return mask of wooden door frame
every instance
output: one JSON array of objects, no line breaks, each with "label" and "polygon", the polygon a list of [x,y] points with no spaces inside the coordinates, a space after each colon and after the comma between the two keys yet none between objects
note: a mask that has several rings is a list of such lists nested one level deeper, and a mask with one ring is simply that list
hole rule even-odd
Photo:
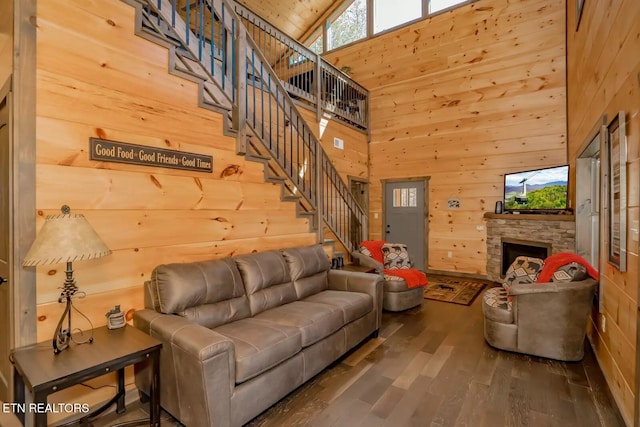
[{"label": "wooden door frame", "polygon": [[347,175],[348,181],[349,190],[351,190],[352,184],[353,182],[357,182],[365,184],[367,184],[366,189],[365,199],[367,200],[367,206],[360,206],[364,209],[368,210],[369,209],[370,201],[369,203],[370,184],[369,180],[365,178],[351,175]]},{"label": "wooden door frame", "polygon": [[8,94],[10,121],[9,143],[10,173],[10,200],[12,221],[10,256],[10,265],[14,287],[13,298],[13,346],[18,347],[35,343],[37,339],[37,326],[36,273],[34,268],[22,268],[22,262],[35,237],[36,230],[36,56],[37,0],[14,0],[13,74],[3,88]]},{"label": "wooden door frame", "polygon": [[423,247],[424,259],[423,259],[425,271],[428,271],[428,247],[429,227],[428,229],[429,221],[429,188],[430,176],[423,176],[419,177],[381,179],[382,193],[382,215],[381,232],[382,240],[385,240],[386,232],[386,226],[385,228],[387,214],[386,209],[386,185],[389,184],[401,182],[422,181],[424,184],[424,223],[425,237],[423,241]]}]

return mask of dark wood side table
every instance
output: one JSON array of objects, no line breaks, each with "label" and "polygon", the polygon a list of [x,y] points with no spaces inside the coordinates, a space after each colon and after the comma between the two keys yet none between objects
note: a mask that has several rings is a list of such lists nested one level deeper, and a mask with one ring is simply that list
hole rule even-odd
[{"label": "dark wood side table", "polygon": [[[113,399],[94,411],[85,415],[82,419],[91,420],[116,402],[118,414],[124,411],[124,367],[146,361],[151,362],[150,415],[149,426],[160,426],[159,383],[159,357],[162,343],[130,325],[121,328],[110,330],[105,326],[93,330],[94,339],[92,343],[77,345],[72,343],[68,348],[55,356],[50,342],[37,344],[16,349],[12,354],[12,360],[15,372],[14,393],[17,408],[25,408],[24,412],[19,410],[17,414],[24,426],[26,412],[35,413],[35,427],[47,427],[47,412],[46,407],[48,395],[93,378],[115,371],[118,379],[117,392]],[[25,389],[33,393],[33,405],[19,406],[25,404]]]}]

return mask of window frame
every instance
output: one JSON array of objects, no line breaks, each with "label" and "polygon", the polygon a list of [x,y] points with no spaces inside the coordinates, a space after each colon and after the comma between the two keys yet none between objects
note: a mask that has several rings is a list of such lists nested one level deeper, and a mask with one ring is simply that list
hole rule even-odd
[{"label": "window frame", "polygon": [[360,0],[344,0],[340,6],[332,13],[326,19],[323,26],[323,53],[341,48],[369,38],[370,34],[370,14],[371,10],[370,5],[371,0],[363,0],[365,3],[365,11],[366,15],[365,26],[365,33],[364,37],[354,40],[339,46],[328,49],[330,42],[329,32],[331,24],[339,19],[355,2]]},{"label": "window frame", "polygon": [[374,0],[366,0],[366,36],[362,38],[340,46],[335,48],[327,49],[329,43],[328,36],[328,29],[330,22],[334,21],[345,12],[347,8],[351,6],[355,0],[344,0],[336,9],[323,20],[316,23],[316,26],[310,34],[305,39],[304,44],[307,46],[312,39],[315,43],[317,31],[321,31],[322,43],[322,50],[321,54],[323,54],[344,48],[360,42],[384,35],[423,20],[431,18],[441,14],[449,12],[455,9],[469,5],[479,0],[463,0],[459,3],[433,13],[428,13],[430,0],[422,0],[422,15],[415,19],[397,25],[376,33],[373,32],[373,26]]}]

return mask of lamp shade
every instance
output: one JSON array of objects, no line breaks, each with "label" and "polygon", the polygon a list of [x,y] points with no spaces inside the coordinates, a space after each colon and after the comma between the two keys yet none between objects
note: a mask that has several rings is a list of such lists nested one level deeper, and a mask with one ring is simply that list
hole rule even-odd
[{"label": "lamp shade", "polygon": [[71,214],[68,206],[63,206],[61,214],[47,216],[44,224],[27,254],[23,262],[23,266],[32,266],[70,262],[99,258],[110,254],[111,250],[104,243],[82,214]]}]

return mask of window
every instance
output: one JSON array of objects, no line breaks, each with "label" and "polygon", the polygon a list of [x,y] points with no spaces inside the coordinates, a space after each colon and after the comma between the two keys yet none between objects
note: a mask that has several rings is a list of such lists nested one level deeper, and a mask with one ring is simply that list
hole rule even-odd
[{"label": "window", "polygon": [[316,31],[316,34],[312,35],[310,39],[310,43],[307,43],[307,45],[311,51],[320,54],[323,52],[323,43],[322,32],[320,31]]},{"label": "window", "polygon": [[410,188],[399,188],[393,189],[393,207],[417,207],[417,188],[412,187]]},{"label": "window", "polygon": [[429,4],[428,11],[429,15],[437,12],[451,7],[461,3],[464,3],[468,0],[429,0],[428,3]]},{"label": "window", "polygon": [[422,0],[402,0],[402,5],[400,8],[397,0],[373,0],[373,34],[378,33],[388,29],[419,18],[422,16]]},{"label": "window", "polygon": [[327,39],[328,43],[327,50],[334,49],[366,37],[367,33],[367,13],[366,0],[355,0],[350,3],[346,9],[334,19],[330,19],[327,23]]}]

